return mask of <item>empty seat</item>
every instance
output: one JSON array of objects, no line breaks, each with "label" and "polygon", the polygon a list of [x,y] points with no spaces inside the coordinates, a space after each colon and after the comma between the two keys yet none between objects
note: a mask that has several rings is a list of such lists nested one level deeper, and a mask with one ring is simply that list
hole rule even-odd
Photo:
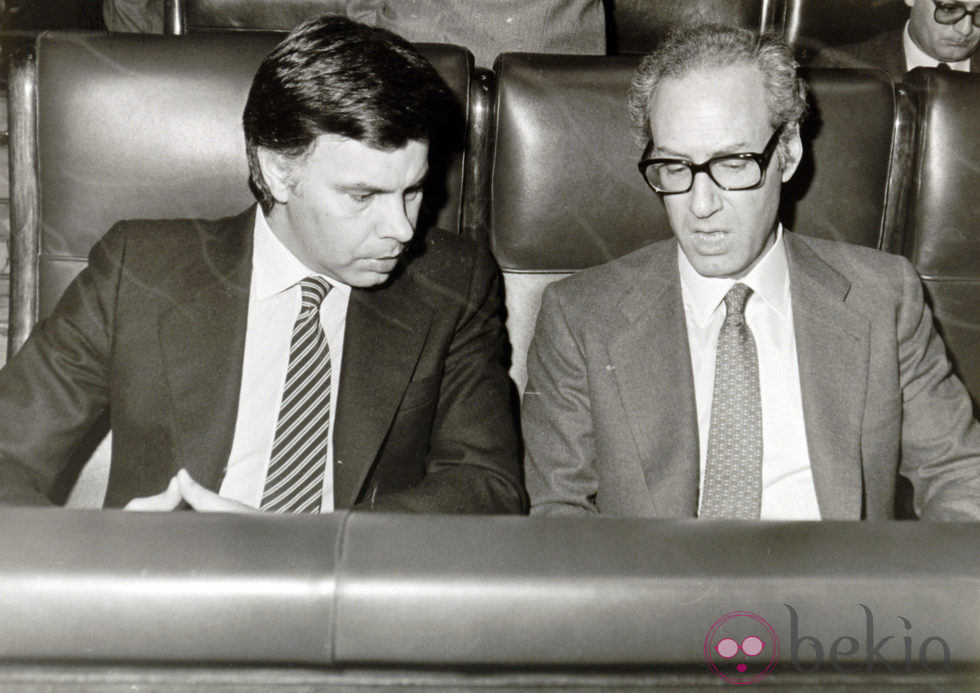
[{"label": "empty seat", "polygon": [[911,188],[907,253],[921,275],[934,312],[935,319],[959,374],[963,378],[976,406],[980,401],[980,280],[980,229],[975,210],[974,197],[980,189],[980,137],[976,128],[980,115],[980,75],[919,68],[910,73],[907,81],[918,97],[920,130],[915,156],[917,185]]}]

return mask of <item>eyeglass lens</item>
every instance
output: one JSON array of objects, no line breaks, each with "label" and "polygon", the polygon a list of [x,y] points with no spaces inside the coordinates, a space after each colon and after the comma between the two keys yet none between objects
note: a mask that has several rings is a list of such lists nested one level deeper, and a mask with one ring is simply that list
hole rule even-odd
[{"label": "eyeglass lens", "polygon": [[980,7],[970,10],[958,3],[936,2],[935,7],[934,17],[937,22],[943,24],[950,25],[958,23],[962,18],[968,14],[971,16],[971,20],[974,26],[980,27],[980,17],[977,16],[980,11]]},{"label": "eyeglass lens", "polygon": [[[723,157],[709,161],[706,166],[708,174],[717,185],[728,190],[734,190],[752,188],[760,182],[762,177],[762,170],[755,159],[734,157],[728,158]],[[685,192],[692,186],[694,174],[691,165],[684,161],[655,163],[646,169],[646,175],[653,186],[665,192]]]}]

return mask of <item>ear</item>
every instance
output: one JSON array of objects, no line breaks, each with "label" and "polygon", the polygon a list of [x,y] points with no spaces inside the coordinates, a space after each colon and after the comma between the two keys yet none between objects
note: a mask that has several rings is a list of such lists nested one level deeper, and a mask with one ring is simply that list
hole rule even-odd
[{"label": "ear", "polygon": [[785,156],[781,173],[781,179],[784,183],[789,181],[794,174],[802,158],[803,150],[802,143],[799,131],[799,125],[793,127],[789,134],[783,136]]},{"label": "ear", "polygon": [[289,162],[280,154],[264,147],[258,146],[256,152],[262,175],[273,197],[277,203],[284,204],[288,202],[292,189],[291,179],[292,169]]}]

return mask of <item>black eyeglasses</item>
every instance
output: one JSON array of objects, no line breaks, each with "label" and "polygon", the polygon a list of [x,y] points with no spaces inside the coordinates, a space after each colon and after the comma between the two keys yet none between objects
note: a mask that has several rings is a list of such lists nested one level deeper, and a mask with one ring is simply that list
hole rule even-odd
[{"label": "black eyeglasses", "polygon": [[970,15],[972,23],[976,27],[980,27],[980,17],[977,16],[980,11],[980,5],[972,10],[957,2],[944,2],[940,0],[933,0],[935,7],[934,14],[934,18],[937,23],[948,25],[952,25],[957,23],[965,16]]},{"label": "black eyeglasses", "polygon": [[645,158],[638,163],[638,169],[651,189],[660,194],[676,194],[688,192],[692,188],[695,175],[704,171],[718,187],[727,191],[749,190],[760,187],[764,180],[765,174],[784,128],[782,125],[773,134],[761,153],[744,152],[718,156],[697,165],[687,159],[669,158]]}]

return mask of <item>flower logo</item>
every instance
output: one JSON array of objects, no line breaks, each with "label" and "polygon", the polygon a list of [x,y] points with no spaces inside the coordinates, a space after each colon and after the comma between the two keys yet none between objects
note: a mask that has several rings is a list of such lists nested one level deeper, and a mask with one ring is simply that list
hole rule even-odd
[{"label": "flower logo", "polygon": [[779,640],[772,626],[760,616],[752,612],[737,611],[727,613],[712,624],[704,643],[704,653],[707,664],[719,677],[735,684],[751,684],[767,678],[778,660]]}]

